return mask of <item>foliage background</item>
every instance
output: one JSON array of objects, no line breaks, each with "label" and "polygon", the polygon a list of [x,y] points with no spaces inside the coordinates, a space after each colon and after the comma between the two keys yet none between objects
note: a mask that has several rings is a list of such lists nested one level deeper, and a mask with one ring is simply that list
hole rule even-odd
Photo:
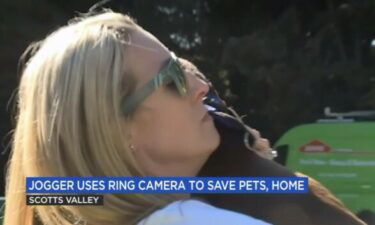
[{"label": "foliage background", "polygon": [[[211,79],[225,100],[243,115],[247,115],[245,121],[257,129],[272,142],[276,141],[285,131],[299,124],[312,122],[323,117],[323,107],[330,106],[335,111],[366,110],[375,108],[375,48],[371,43],[375,39],[374,0],[239,0],[233,1],[215,0],[113,0],[105,5],[117,11],[128,13],[137,20],[139,24],[152,33],[179,55],[191,59]],[[20,75],[17,70],[18,59],[27,46],[33,41],[39,40],[80,12],[85,12],[98,1],[86,0],[0,0],[0,125],[1,147],[0,166],[4,167],[9,154],[9,145],[14,124],[12,120],[13,104],[10,100],[16,90]],[[4,168],[1,172],[0,195],[4,192]]]}]

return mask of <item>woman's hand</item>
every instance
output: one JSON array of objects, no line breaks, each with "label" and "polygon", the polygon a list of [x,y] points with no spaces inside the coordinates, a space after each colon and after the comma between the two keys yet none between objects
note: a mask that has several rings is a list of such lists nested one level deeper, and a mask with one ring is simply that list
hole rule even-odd
[{"label": "woman's hand", "polygon": [[246,130],[255,138],[253,146],[245,146],[248,148],[250,147],[252,150],[260,156],[267,159],[272,160],[276,156],[271,152],[275,151],[271,148],[269,140],[262,137],[259,132],[255,129],[250,128],[249,126],[245,125]]}]

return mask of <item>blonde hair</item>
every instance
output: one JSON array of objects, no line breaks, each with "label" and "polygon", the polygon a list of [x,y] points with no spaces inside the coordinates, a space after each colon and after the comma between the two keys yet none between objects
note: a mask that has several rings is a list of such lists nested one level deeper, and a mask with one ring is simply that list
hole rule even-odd
[{"label": "blonde hair", "polygon": [[130,94],[136,83],[124,64],[124,57],[126,36],[130,36],[133,31],[140,28],[132,19],[125,15],[108,11],[96,15],[82,17],[50,34],[40,43],[39,47],[28,61],[22,74],[18,95],[16,124],[10,161],[7,173],[6,202],[4,224],[8,225],[61,224],[134,224],[142,217],[174,200],[183,198],[179,195],[138,194],[134,195],[105,195],[104,206],[25,206],[25,178],[29,176],[145,176],[144,172],[139,167],[128,146],[126,126],[130,120],[124,117],[121,111],[121,99]]}]

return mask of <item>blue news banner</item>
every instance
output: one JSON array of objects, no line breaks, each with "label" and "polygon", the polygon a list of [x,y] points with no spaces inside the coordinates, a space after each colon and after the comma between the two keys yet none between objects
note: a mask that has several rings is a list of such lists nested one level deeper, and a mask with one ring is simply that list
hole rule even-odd
[{"label": "blue news banner", "polygon": [[185,193],[232,194],[303,194],[308,192],[308,177],[26,177],[26,203],[29,205],[103,205],[104,201],[103,194],[148,194],[152,193],[167,194]]}]

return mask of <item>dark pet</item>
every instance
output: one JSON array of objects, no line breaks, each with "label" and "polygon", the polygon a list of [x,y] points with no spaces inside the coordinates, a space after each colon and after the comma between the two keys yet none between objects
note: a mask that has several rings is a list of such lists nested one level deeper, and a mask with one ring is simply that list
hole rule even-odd
[{"label": "dark pet", "polygon": [[[309,178],[309,194],[205,194],[193,195],[193,197],[198,197],[206,201],[215,206],[243,213],[270,223],[276,225],[366,225],[350,211],[332,193],[316,180]],[[245,130],[242,123],[236,118],[223,113],[211,112],[218,130],[221,137],[221,142],[218,149],[212,154],[200,172],[198,176],[251,176],[249,177],[280,176],[286,177],[295,176],[306,176],[290,170],[273,161],[266,159],[247,149],[243,143],[243,137]]]}]

